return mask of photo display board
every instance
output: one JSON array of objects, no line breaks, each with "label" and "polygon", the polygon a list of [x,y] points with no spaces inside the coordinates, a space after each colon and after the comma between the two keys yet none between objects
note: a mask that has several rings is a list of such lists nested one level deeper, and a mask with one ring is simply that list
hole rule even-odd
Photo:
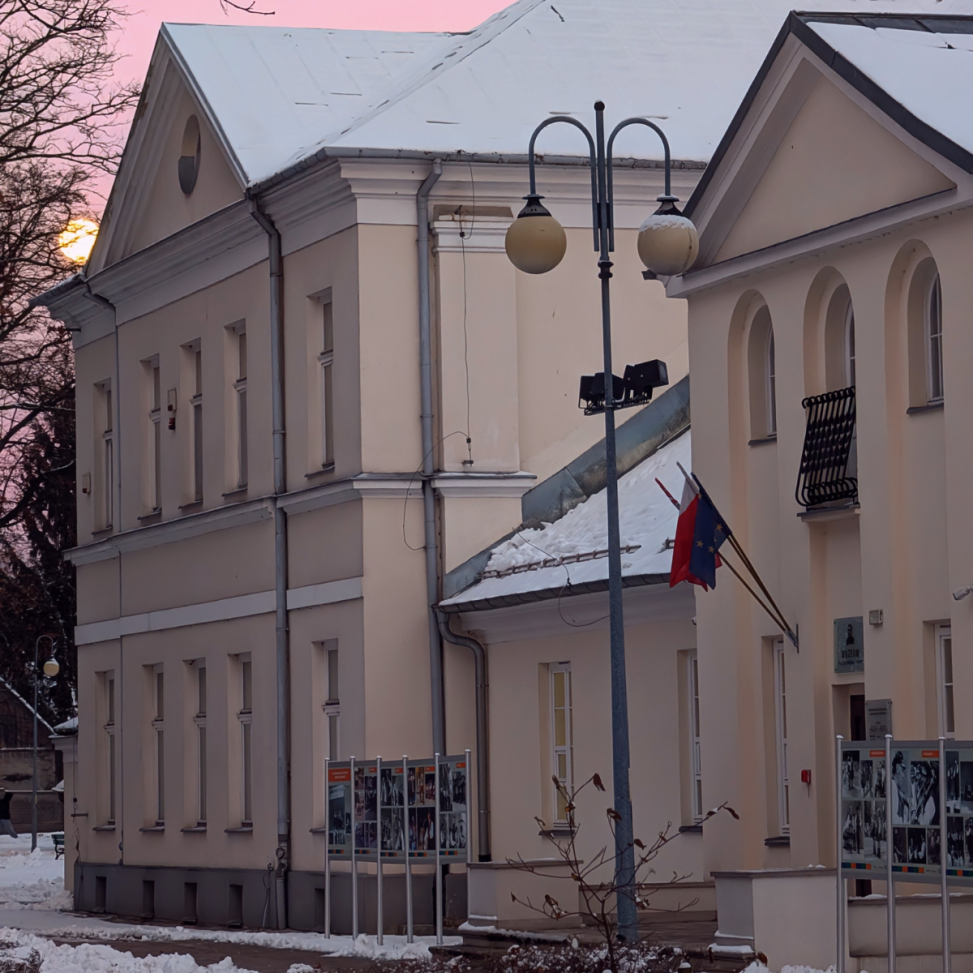
[{"label": "photo display board", "polygon": [[438,797],[440,833],[439,849],[441,858],[466,862],[469,836],[469,770],[466,755],[440,757],[438,787],[435,760],[409,760],[404,769],[402,763],[382,763],[380,779],[378,761],[329,762],[327,783],[328,851],[329,856],[351,858],[354,838],[354,857],[363,860],[404,861],[407,829],[410,860],[436,859],[436,818]]},{"label": "photo display board", "polygon": [[[886,877],[887,861],[886,801],[892,800],[892,875],[911,881],[941,882],[943,853],[941,845],[940,769],[938,741],[920,742],[892,742],[890,782],[887,778],[884,746],[854,742],[842,743],[841,766],[841,869],[850,877]],[[945,756],[947,837],[945,855],[948,880],[956,884],[973,884],[973,743],[947,741]]]}]

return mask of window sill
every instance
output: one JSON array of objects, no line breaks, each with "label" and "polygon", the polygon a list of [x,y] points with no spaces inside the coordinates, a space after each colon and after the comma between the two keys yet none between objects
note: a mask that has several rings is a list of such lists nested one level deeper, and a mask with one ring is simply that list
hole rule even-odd
[{"label": "window sill", "polygon": [[906,412],[907,415],[912,415],[930,412],[941,411],[944,409],[944,400],[938,400],[940,401],[931,402],[921,406],[909,407]]},{"label": "window sill", "polygon": [[331,462],[323,465],[320,469],[309,472],[305,474],[305,478],[307,479],[322,475],[335,473],[335,463]]},{"label": "window sill", "polygon": [[224,833],[229,834],[252,834],[253,830],[252,824],[235,828],[228,828],[224,829]]},{"label": "window sill", "polygon": [[748,443],[749,446],[759,446],[777,442],[777,433],[765,437],[752,439]]},{"label": "window sill", "polygon": [[144,827],[139,829],[140,833],[164,833],[165,829],[165,825],[157,825],[150,827]]},{"label": "window sill", "polygon": [[766,847],[790,847],[790,839],[789,835],[781,835],[767,838],[764,843]]},{"label": "window sill", "polygon": [[157,508],[148,513],[137,518],[138,522],[142,524],[154,523],[160,521],[162,518],[162,513],[161,508]]},{"label": "window sill", "polygon": [[236,489],[222,494],[221,496],[223,500],[231,500],[238,499],[247,494],[248,488],[247,484]]},{"label": "window sill", "polygon": [[327,827],[318,827],[309,829],[309,833],[314,834],[327,834],[329,830]]},{"label": "window sill", "polygon": [[193,512],[202,508],[203,504],[202,498],[185,504],[179,505],[178,509],[182,512]]},{"label": "window sill", "polygon": [[96,832],[113,832],[117,829],[115,824],[105,824],[101,825],[95,826],[91,829]]},{"label": "window sill", "polygon": [[542,829],[538,832],[539,836],[545,837],[551,839],[566,838],[570,838],[574,836],[575,832],[566,825],[556,825],[547,829]]},{"label": "window sill", "polygon": [[186,834],[207,833],[207,828],[205,824],[191,827],[186,827],[181,829],[181,833]]},{"label": "window sill", "polygon": [[703,834],[703,828],[702,823],[696,823],[698,824],[680,826],[678,830],[680,834]]},{"label": "window sill", "polygon": [[808,508],[797,513],[798,518],[806,522],[813,521],[826,522],[858,517],[861,505],[857,502],[846,502],[829,506],[821,506]]},{"label": "window sill", "polygon": [[100,528],[91,532],[91,536],[98,538],[112,534],[114,530],[113,525],[107,525],[106,527]]}]

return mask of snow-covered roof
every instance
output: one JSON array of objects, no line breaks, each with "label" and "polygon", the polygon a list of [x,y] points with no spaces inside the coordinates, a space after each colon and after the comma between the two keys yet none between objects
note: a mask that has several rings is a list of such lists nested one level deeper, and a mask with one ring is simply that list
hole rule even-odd
[{"label": "snow-covered roof", "polygon": [[[612,122],[636,114],[660,120],[670,138],[675,159],[708,161],[796,0],[519,0],[467,34],[426,34],[246,26],[164,25],[163,33],[248,184],[259,183],[316,156],[360,151],[436,155],[524,156],[531,131],[544,118],[561,112],[590,120],[594,100],[604,99]],[[947,14],[973,14],[973,0],[802,0],[801,9],[873,14],[880,11]],[[584,156],[587,150],[579,132],[556,125],[541,136],[537,150],[549,155]],[[661,148],[650,132],[631,132],[622,137],[615,150],[619,156],[660,160]]]},{"label": "snow-covered roof", "polygon": [[54,734],[69,735],[78,732],[79,721],[77,715],[61,723],[54,727]]},{"label": "snow-covered roof", "polygon": [[909,112],[968,151],[973,152],[973,115],[968,101],[973,88],[973,22],[967,24],[968,33],[951,31],[946,32],[811,21],[809,25],[831,48],[850,62]]},{"label": "snow-covered roof", "polygon": [[[585,586],[603,584],[608,578],[606,490],[600,490],[558,520],[536,529],[522,529],[495,547],[480,581],[441,603],[442,607],[456,611],[458,606],[485,607],[512,603],[519,596],[531,593],[577,590],[585,590]],[[687,432],[663,446],[618,480],[623,581],[667,583],[673,554],[668,544],[674,537],[678,512],[655,481],[657,477],[675,497],[681,496],[684,479],[676,463],[690,468],[691,434]]]}]

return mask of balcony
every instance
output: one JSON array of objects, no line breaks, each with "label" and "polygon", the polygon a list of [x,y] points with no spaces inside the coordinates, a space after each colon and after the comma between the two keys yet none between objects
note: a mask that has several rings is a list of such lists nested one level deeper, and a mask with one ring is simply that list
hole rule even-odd
[{"label": "balcony", "polygon": [[857,504],[858,498],[856,431],[856,407],[855,386],[805,398],[802,403],[807,412],[807,423],[796,493],[797,502],[808,509],[834,505],[838,503]]}]

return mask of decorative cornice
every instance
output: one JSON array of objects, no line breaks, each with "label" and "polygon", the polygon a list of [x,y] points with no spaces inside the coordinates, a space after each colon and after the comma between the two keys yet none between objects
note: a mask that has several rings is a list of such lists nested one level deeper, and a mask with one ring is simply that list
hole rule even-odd
[{"label": "decorative cornice", "polygon": [[536,475],[522,471],[515,473],[440,473],[433,478],[433,485],[439,495],[445,498],[495,498],[520,499],[533,485]]},{"label": "decorative cornice", "polygon": [[[136,614],[77,626],[75,630],[75,645],[84,645],[108,641],[131,635],[162,631],[271,613],[276,609],[276,592],[272,590],[223,599]],[[287,590],[287,610],[292,611],[362,598],[362,577],[355,577],[331,582],[306,586]]]},{"label": "decorative cornice", "polygon": [[432,226],[434,238],[434,252],[491,253],[505,253],[505,234],[514,219],[498,217],[456,219],[438,219]]}]

